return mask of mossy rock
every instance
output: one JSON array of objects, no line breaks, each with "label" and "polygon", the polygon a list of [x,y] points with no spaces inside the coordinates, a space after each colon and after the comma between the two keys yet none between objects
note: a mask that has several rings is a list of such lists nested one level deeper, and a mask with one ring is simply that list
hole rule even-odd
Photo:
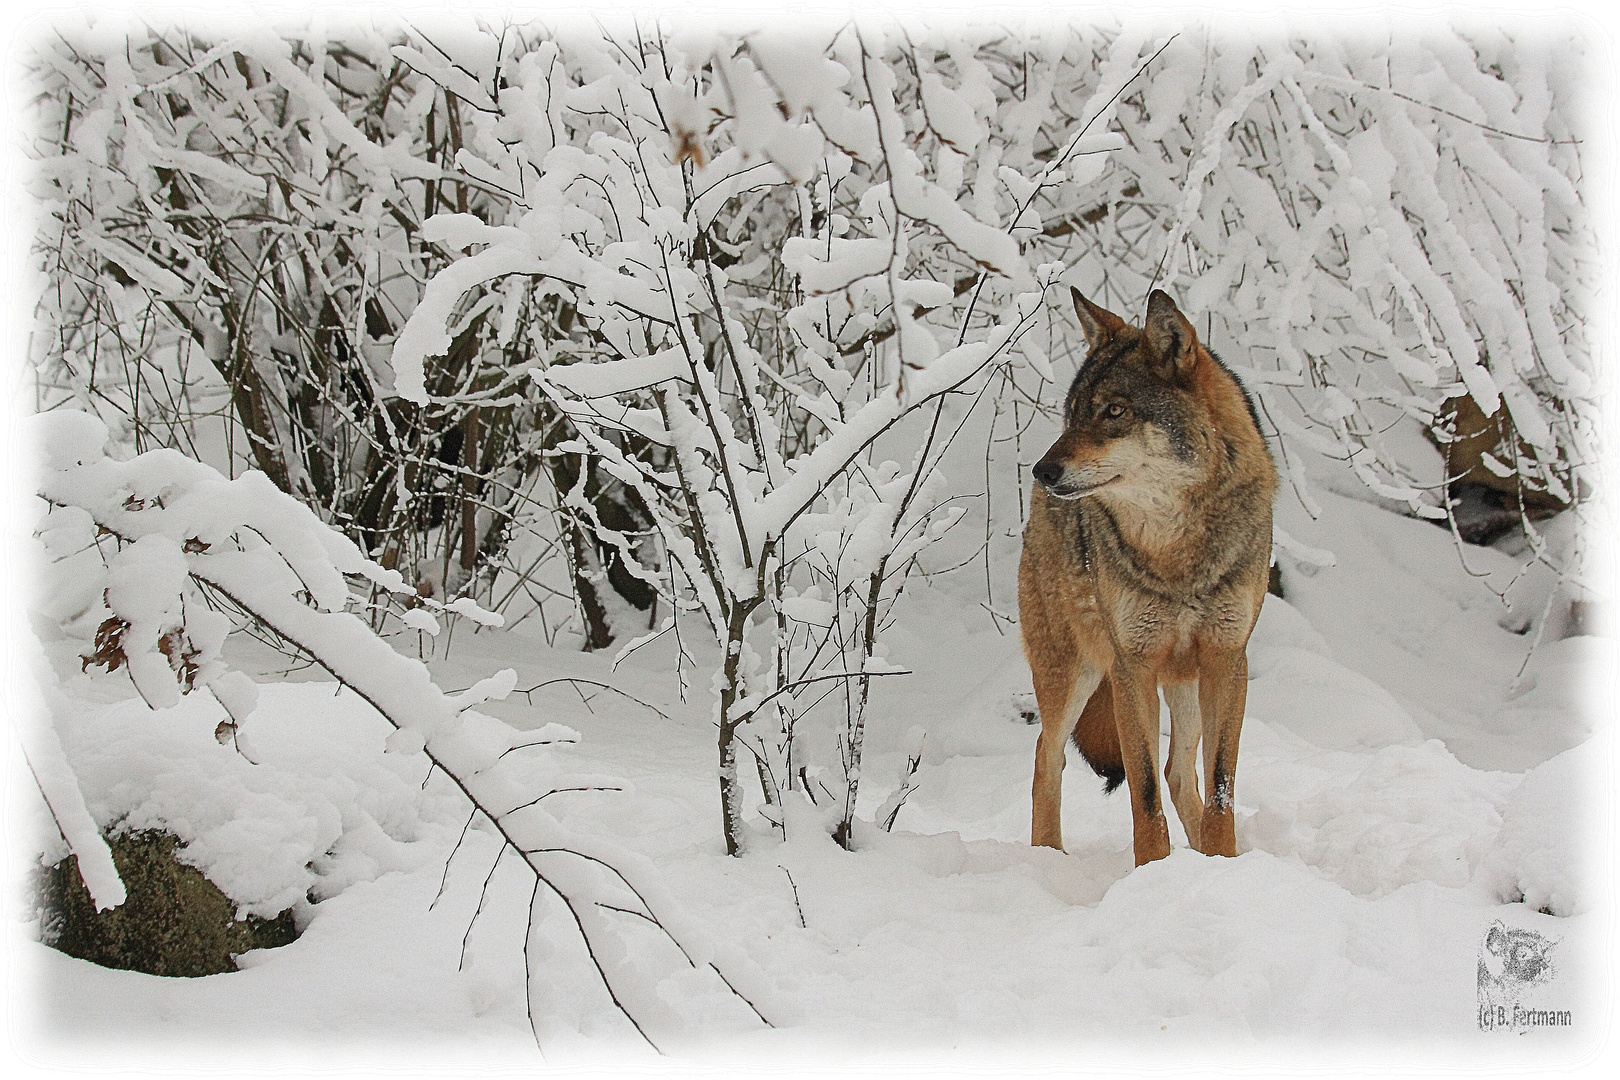
[{"label": "mossy rock", "polygon": [[98,913],[72,856],[43,871],[39,894],[44,942],[67,954],[104,966],[162,976],[195,977],[238,970],[232,954],[287,945],[298,937],[290,909],[273,919],[235,919],[234,903],[198,870],[182,863],[174,855],[179,841],[171,834],[144,830],[108,840],[113,859],[127,892],[125,904]]}]

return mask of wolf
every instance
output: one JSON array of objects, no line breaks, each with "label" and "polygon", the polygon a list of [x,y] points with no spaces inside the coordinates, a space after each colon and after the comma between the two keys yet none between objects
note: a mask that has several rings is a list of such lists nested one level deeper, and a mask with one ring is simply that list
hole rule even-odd
[{"label": "wolf", "polygon": [[[1234,374],[1200,343],[1194,328],[1165,291],[1153,290],[1140,329],[1070,290],[1089,351],[1065,398],[1062,434],[1033,468],[1035,483],[1019,569],[1019,623],[1042,722],[1034,760],[1032,845],[1061,848],[1061,787],[1066,745],[1071,738],[1110,792],[1128,782],[1136,866],[1166,856],[1171,848],[1158,780],[1160,687],[1170,710],[1172,734],[1164,781],[1192,847],[1206,854],[1235,855],[1233,788],[1247,683],[1246,646],[1267,591],[1277,473],[1251,399]],[[1204,798],[1200,798],[1196,764],[1200,738],[1204,746]]]}]

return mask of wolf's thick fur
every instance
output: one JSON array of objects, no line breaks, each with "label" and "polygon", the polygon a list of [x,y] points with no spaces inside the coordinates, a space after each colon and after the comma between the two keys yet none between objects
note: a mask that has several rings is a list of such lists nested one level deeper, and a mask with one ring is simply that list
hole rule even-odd
[{"label": "wolf's thick fur", "polygon": [[[1276,472],[1251,402],[1235,376],[1199,343],[1195,330],[1164,291],[1154,290],[1140,330],[1070,290],[1088,342],[1088,356],[1067,394],[1063,434],[1035,467],[1036,482],[1019,571],[1020,624],[1042,720],[1034,767],[1032,844],[1061,848],[1061,784],[1066,742],[1071,738],[1111,791],[1124,779],[1130,790],[1137,865],[1166,856],[1170,845],[1157,775],[1160,686],[1170,710],[1173,735],[1164,778],[1192,846],[1207,854],[1236,855],[1231,795],[1248,678],[1245,649],[1267,588]],[[1199,794],[1196,761],[1200,737],[1204,744],[1204,801]]]}]

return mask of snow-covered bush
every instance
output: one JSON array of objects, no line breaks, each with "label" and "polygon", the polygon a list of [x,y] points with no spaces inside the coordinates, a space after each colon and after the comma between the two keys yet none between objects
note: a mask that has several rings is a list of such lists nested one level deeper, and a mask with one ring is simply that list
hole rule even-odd
[{"label": "snow-covered bush", "polygon": [[[1046,106],[1065,56],[1091,57],[1077,31],[1053,43],[1037,62],[994,36],[977,46],[937,33],[922,38],[851,24],[819,31],[695,34],[567,35],[444,59],[425,73],[484,101],[460,165],[512,194],[504,220],[445,214],[424,224],[426,234],[470,253],[430,281],[392,354],[401,394],[428,403],[422,360],[446,350],[476,309],[465,300],[475,289],[516,280],[530,297],[559,297],[578,312],[578,330],[546,339],[536,382],[581,437],[558,448],[587,451],[652,512],[667,578],[657,584],[674,613],[665,628],[700,615],[724,651],[715,686],[724,831],[731,852],[743,839],[739,744],[753,752],[767,804],[804,785],[792,735],[810,685],[829,681],[844,704],[838,837],[850,842],[870,679],[896,671],[882,659],[879,631],[914,557],[956,519],[936,467],[962,417],[946,417],[945,395],[983,390],[989,370],[1042,355],[1019,344],[1038,324],[1045,290],[1063,267],[1020,241],[1042,228],[1038,199],[1060,207],[1097,172],[1120,137],[1102,132],[1121,90],[1140,70],[1142,41],[1119,41],[1078,116],[1051,121]],[[877,449],[899,421],[930,408],[925,439],[895,462]],[[1015,102],[1006,85],[1033,78],[1049,97]],[[629,567],[641,563],[627,540],[596,522]],[[1044,123],[1050,154],[1032,154]]]},{"label": "snow-covered bush", "polygon": [[[532,344],[513,327],[557,312],[475,312],[455,346],[429,363],[427,375],[439,400],[422,407],[395,394],[388,347],[435,270],[459,255],[423,237],[419,224],[442,208],[483,213],[494,191],[454,169],[467,103],[414,74],[407,54],[390,52],[404,37],[352,24],[331,35],[319,26],[282,34],[237,23],[226,29],[161,27],[100,18],[88,25],[67,18],[31,42],[36,195],[42,207],[35,254],[48,279],[34,342],[41,409],[68,404],[102,417],[128,452],[175,448],[231,474],[256,467],[279,489],[298,496],[388,568],[400,568],[426,596],[471,595],[509,559],[528,590],[507,589],[505,600],[560,587],[570,608],[574,589],[533,565],[537,553],[561,563],[581,546],[561,542],[543,463],[529,446],[534,434],[555,423],[523,387]],[[537,527],[544,541],[509,551],[510,540]]]},{"label": "snow-covered bush", "polygon": [[1097,294],[1130,310],[1151,287],[1179,287],[1212,342],[1239,347],[1230,358],[1277,431],[1280,456],[1307,506],[1313,506],[1294,447],[1343,458],[1370,490],[1424,517],[1445,517],[1446,493],[1429,487],[1390,428],[1414,422],[1444,443],[1456,436],[1457,399],[1465,397],[1504,426],[1484,465],[1536,507],[1567,506],[1584,497],[1595,461],[1595,395],[1587,325],[1596,273],[1594,238],[1580,191],[1582,46],[1555,36],[1428,26],[1419,32],[1251,42],[1199,27],[1178,35],[1116,116],[1128,146],[1112,156],[1095,217],[1077,225],[1095,245],[1084,272]]},{"label": "snow-covered bush", "polygon": [[[48,558],[39,613],[88,643],[83,663],[126,670],[145,704],[165,715],[161,723],[108,719],[89,732],[76,720],[70,733],[106,824],[171,829],[188,842],[184,858],[202,864],[246,913],[273,914],[311,890],[326,896],[394,859],[390,841],[411,838],[416,795],[427,783],[400,773],[439,770],[532,870],[537,881],[566,905],[610,994],[637,1029],[668,1014],[658,987],[670,974],[652,975],[633,957],[611,912],[634,914],[657,930],[690,971],[712,971],[752,1017],[760,1016],[715,964],[718,954],[699,929],[685,926],[646,861],[564,829],[541,802],[550,794],[613,782],[566,775],[543,747],[578,738],[559,724],[525,733],[472,710],[513,690],[516,675],[510,668],[452,697],[440,690],[421,661],[398,654],[355,613],[369,603],[347,578],[442,609],[423,598],[257,471],[232,479],[171,449],[157,449],[123,462],[106,457],[107,427],[94,416],[64,409],[33,418],[33,432],[42,451],[40,535]],[[247,720],[257,704],[258,687],[220,655],[235,616],[273,634],[324,668],[395,728],[385,742],[394,762],[372,760],[347,776],[327,774],[286,730],[264,733],[275,765],[262,765]],[[94,825],[84,834],[85,801],[55,739],[37,736],[28,741],[46,767],[39,784],[99,906],[117,904],[120,890],[100,862]],[[208,710],[175,709],[184,695],[207,690],[228,717],[211,728]],[[497,626],[501,620],[462,597],[449,608]],[[683,993],[706,992],[682,974]]]}]

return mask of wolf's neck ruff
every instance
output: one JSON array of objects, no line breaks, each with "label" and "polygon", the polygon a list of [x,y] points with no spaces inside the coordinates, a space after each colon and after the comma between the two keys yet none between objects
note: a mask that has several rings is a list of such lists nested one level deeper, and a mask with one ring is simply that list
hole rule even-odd
[{"label": "wolf's neck ruff", "polygon": [[[1179,551],[1146,552],[1127,539],[1114,512],[1101,502],[1093,500],[1089,505],[1078,507],[1078,530],[1082,538],[1083,572],[1094,573],[1095,565],[1087,552],[1094,547],[1106,553],[1109,571],[1124,578],[1130,587],[1171,601],[1186,601],[1210,595],[1228,583],[1240,569],[1235,558],[1225,560],[1223,565],[1214,566],[1178,557]],[[1187,547],[1202,546],[1190,535],[1183,542]],[[1216,537],[1210,546],[1218,550],[1225,546]],[[1189,563],[1195,568],[1191,573],[1183,569]]]}]

